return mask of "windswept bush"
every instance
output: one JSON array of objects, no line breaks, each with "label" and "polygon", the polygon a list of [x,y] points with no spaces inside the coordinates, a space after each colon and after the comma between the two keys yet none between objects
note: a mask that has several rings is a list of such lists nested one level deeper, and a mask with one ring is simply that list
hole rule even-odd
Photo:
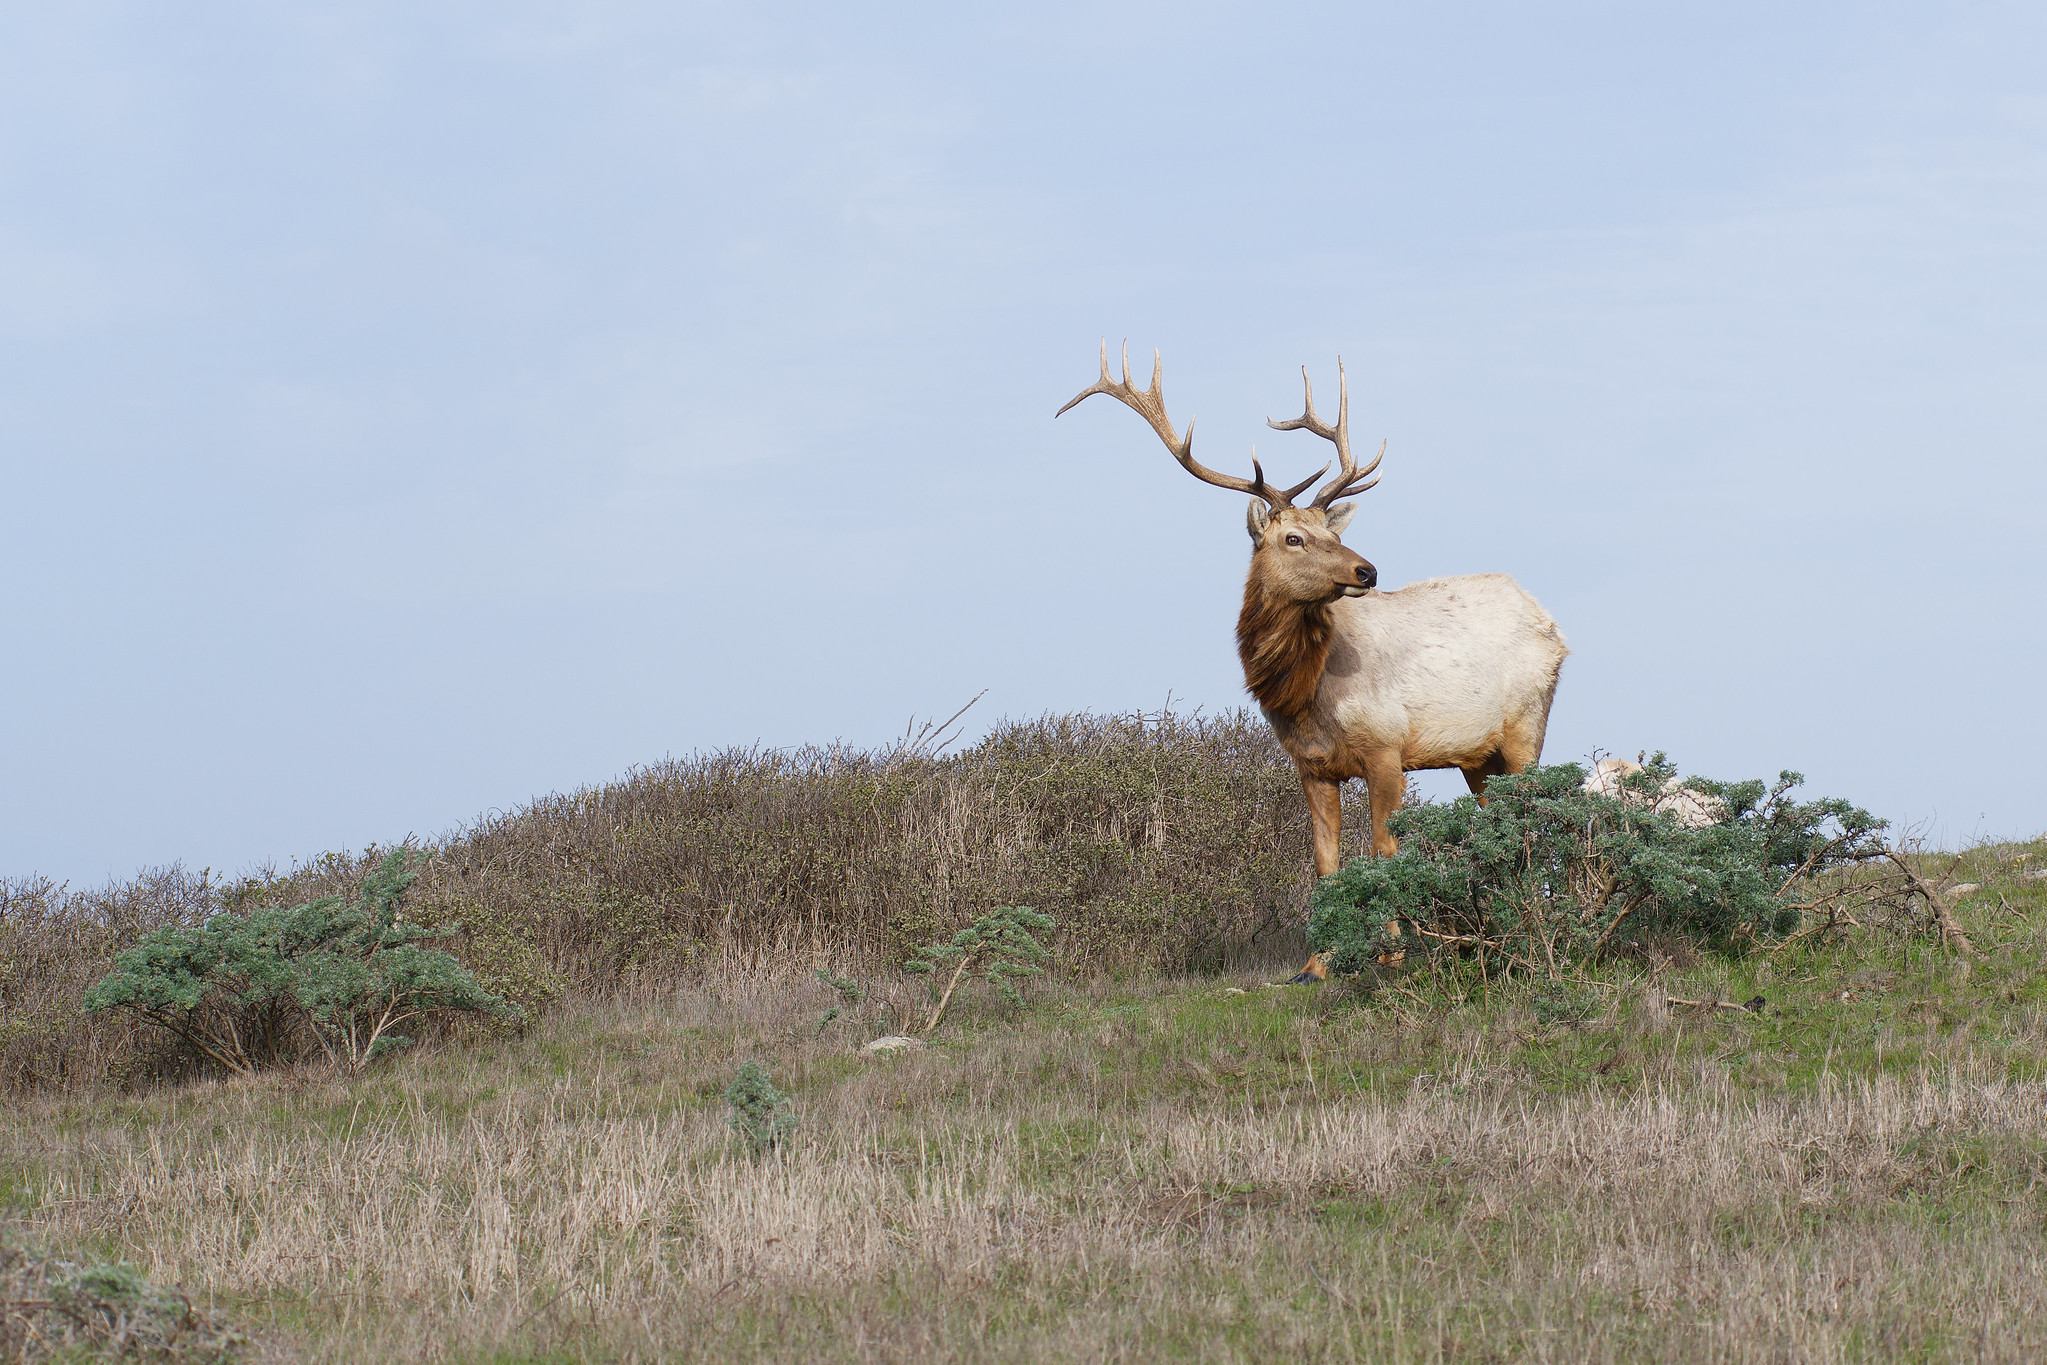
[{"label": "windswept bush", "polygon": [[450,933],[403,922],[400,899],[417,876],[409,848],[391,851],[370,875],[353,901],[332,894],[295,906],[261,906],[247,913],[221,913],[200,926],[159,928],[116,956],[113,971],[83,997],[85,1011],[123,1010],[164,1029],[223,1067],[247,1075],[287,1050],[293,1023],[299,1025],[329,1058],[353,1071],[413,1040],[395,1030],[409,1021],[446,1012],[514,1013],[514,1006],[486,990],[451,955],[424,943]]},{"label": "windswept bush", "polygon": [[[1016,906],[994,909],[956,933],[949,941],[926,945],[902,965],[906,972],[931,977],[936,1002],[924,1029],[927,1034],[935,1029],[962,979],[981,979],[1010,1004],[1023,1004],[1015,982],[1041,973],[1051,954],[1039,937],[1057,929],[1055,920],[1028,907]],[[935,982],[949,964],[952,969],[941,992]]]},{"label": "windswept bush", "polygon": [[1003,723],[964,752],[935,758],[894,750],[733,750],[654,765],[603,788],[546,798],[448,838],[424,873],[412,909],[422,923],[463,925],[454,945],[487,987],[530,1004],[525,988],[603,990],[709,966],[741,970],[787,958],[889,969],[918,945],[950,936],[993,905],[1032,904],[1059,920],[1061,960],[1081,970],[1144,971],[1214,964],[1261,937],[1297,932],[1312,881],[1307,819],[1296,772],[1259,717],[1240,712],[1222,717],[1072,715]]},{"label": "windswept bush", "polygon": [[1612,796],[1584,790],[1585,770],[1572,763],[1492,779],[1485,807],[1472,797],[1402,809],[1390,825],[1402,844],[1395,858],[1354,860],[1322,883],[1314,896],[1309,939],[1335,971],[1354,972],[1391,955],[1452,951],[1488,972],[1522,971],[1556,979],[1643,935],[1677,935],[1709,944],[1760,943],[1795,934],[1806,915],[1828,910],[1869,891],[1845,872],[1889,857],[1882,821],[1838,798],[1801,802],[1790,797],[1803,778],[1785,772],[1776,783],[1687,781],[1724,818],[1694,827],[1665,807],[1673,766],[1660,754]]}]

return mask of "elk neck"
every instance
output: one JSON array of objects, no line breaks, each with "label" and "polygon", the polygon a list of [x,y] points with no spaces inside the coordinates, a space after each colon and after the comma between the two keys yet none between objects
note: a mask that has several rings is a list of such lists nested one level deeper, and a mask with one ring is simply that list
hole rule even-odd
[{"label": "elk neck", "polygon": [[1247,582],[1236,633],[1247,688],[1263,709],[1294,723],[1312,706],[1327,661],[1334,629],[1329,606],[1326,602],[1301,602],[1274,595],[1262,585],[1255,567]]}]

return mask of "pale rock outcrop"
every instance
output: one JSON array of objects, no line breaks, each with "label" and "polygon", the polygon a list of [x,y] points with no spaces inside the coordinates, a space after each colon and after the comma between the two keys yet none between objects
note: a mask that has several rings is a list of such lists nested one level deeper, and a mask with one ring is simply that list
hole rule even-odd
[{"label": "pale rock outcrop", "polygon": [[1725,806],[1718,799],[1687,788],[1675,777],[1666,780],[1653,798],[1624,786],[1624,779],[1644,771],[1642,764],[1618,758],[1598,760],[1582,786],[1586,792],[1618,798],[1631,805],[1648,804],[1652,810],[1672,814],[1682,827],[1695,829],[1717,824],[1726,818]]}]

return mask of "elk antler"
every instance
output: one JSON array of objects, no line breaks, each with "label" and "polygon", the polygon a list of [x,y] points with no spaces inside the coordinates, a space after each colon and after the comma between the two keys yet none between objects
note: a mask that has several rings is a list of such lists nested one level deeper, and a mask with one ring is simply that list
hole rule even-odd
[{"label": "elk antler", "polygon": [[1385,452],[1385,443],[1369,465],[1361,470],[1356,467],[1350,449],[1348,426],[1347,380],[1339,356],[1340,397],[1339,418],[1334,429],[1321,421],[1315,411],[1312,398],[1312,383],[1304,366],[1305,411],[1302,417],[1286,421],[1268,419],[1268,426],[1276,430],[1305,430],[1335,444],[1340,462],[1339,474],[1316,494],[1311,506],[1325,510],[1334,502],[1343,497],[1369,490],[1378,480],[1359,483],[1377,469]]},{"label": "elk antler", "polygon": [[1276,489],[1266,483],[1261,467],[1253,450],[1254,480],[1246,480],[1208,469],[1191,457],[1192,419],[1184,439],[1177,434],[1164,406],[1162,391],[1162,360],[1156,350],[1154,372],[1148,392],[1138,391],[1131,382],[1126,340],[1123,350],[1123,379],[1119,384],[1111,379],[1104,338],[1101,350],[1101,377],[1096,384],[1082,391],[1055,413],[1055,418],[1096,393],[1112,396],[1145,418],[1179,463],[1197,478],[1212,485],[1263,498],[1274,511],[1293,505],[1292,500],[1326,471],[1328,464],[1292,488]]}]

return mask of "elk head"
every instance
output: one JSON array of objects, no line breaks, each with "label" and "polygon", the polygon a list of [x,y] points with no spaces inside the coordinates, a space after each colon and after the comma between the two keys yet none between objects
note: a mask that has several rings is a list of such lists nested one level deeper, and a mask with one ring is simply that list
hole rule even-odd
[{"label": "elk head", "polygon": [[1248,480],[1210,470],[1191,457],[1192,420],[1184,437],[1177,433],[1166,411],[1162,394],[1162,362],[1157,352],[1149,391],[1138,391],[1131,382],[1126,342],[1121,383],[1111,380],[1104,341],[1101,353],[1101,378],[1058,410],[1060,415],[1095,393],[1111,395],[1144,417],[1182,467],[1199,479],[1214,486],[1250,494],[1246,525],[1254,546],[1251,585],[1269,598],[1300,605],[1325,604],[1343,596],[1362,596],[1377,584],[1376,568],[1341,542],[1340,535],[1356,510],[1356,503],[1338,503],[1337,499],[1371,488],[1385,447],[1363,470],[1355,465],[1349,444],[1347,390],[1340,359],[1340,415],[1334,428],[1321,421],[1313,408],[1311,384],[1303,368],[1306,402],[1303,417],[1282,422],[1268,419],[1268,426],[1278,430],[1306,430],[1336,445],[1340,469],[1305,508],[1292,502],[1330,468],[1328,464],[1291,488],[1269,486],[1253,449],[1254,478]]}]

